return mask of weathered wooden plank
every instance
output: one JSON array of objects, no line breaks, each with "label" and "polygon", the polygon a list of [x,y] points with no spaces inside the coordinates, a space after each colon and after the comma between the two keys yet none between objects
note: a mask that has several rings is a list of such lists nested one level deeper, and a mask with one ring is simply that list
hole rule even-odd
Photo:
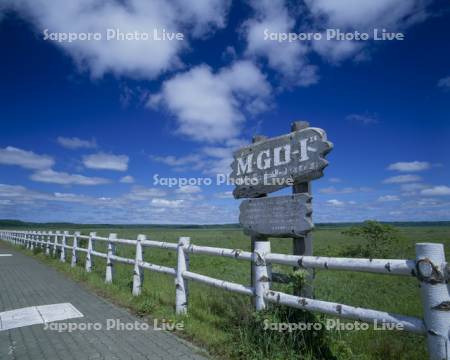
[{"label": "weathered wooden plank", "polygon": [[235,198],[252,197],[257,197],[301,182],[305,182],[319,178],[323,175],[323,170],[329,163],[323,158],[332,148],[332,143],[327,141],[326,134],[322,129],[309,127],[298,131],[294,131],[289,134],[254,143],[235,152],[230,179],[236,186],[233,194]]},{"label": "weathered wooden plank", "polygon": [[313,225],[311,217],[312,211],[311,200],[311,196],[305,193],[285,196],[259,198],[244,200],[240,206],[240,215],[239,220],[246,234],[253,235],[254,234],[271,237],[294,237],[304,235],[312,229]]}]

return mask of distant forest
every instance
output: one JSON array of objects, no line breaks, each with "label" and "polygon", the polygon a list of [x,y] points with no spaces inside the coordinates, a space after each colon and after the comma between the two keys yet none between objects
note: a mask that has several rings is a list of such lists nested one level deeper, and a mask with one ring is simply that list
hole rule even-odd
[{"label": "distant forest", "polygon": [[[182,229],[212,229],[216,228],[223,229],[241,228],[239,224],[210,224],[206,225],[196,224],[81,224],[61,222],[38,223],[34,222],[26,222],[18,220],[0,219],[0,228],[20,228],[24,227],[28,228],[32,227],[37,228],[57,228],[68,227],[91,228],[93,227],[98,228],[155,228]],[[450,221],[438,221],[434,222],[424,221],[420,221],[416,222],[383,222],[391,225],[403,227],[426,226],[450,226]],[[333,228],[346,227],[359,224],[349,222],[347,223],[316,223],[315,228]]]}]

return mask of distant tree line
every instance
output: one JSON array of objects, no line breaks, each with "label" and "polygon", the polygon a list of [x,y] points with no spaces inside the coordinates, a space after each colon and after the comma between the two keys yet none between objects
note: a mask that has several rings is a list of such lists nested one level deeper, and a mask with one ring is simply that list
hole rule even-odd
[{"label": "distant tree line", "polygon": [[[240,224],[236,223],[228,224],[150,224],[81,224],[66,222],[48,222],[44,223],[32,222],[28,222],[11,219],[0,219],[0,228],[18,228],[22,227],[47,228],[58,228],[71,227],[84,228],[88,229],[93,227],[98,228],[112,229],[113,228],[121,229],[126,228],[130,229],[137,228],[157,228],[180,229],[212,229],[216,228],[225,229],[241,228]],[[450,221],[438,221],[434,222],[430,221],[422,221],[418,222],[379,222],[382,224],[387,224],[398,227],[411,227],[415,226],[419,227],[424,226],[450,226]],[[355,226],[362,224],[364,222],[348,222],[344,223],[316,223],[315,228],[343,228]]]}]

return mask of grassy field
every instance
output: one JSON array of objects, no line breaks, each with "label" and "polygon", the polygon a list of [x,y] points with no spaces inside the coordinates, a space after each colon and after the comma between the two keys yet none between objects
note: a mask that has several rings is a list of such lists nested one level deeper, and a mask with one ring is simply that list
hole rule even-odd
[{"label": "grassy field", "polygon": [[[249,298],[190,282],[189,315],[181,319],[174,316],[175,293],[173,277],[145,271],[143,294],[136,298],[131,297],[132,269],[129,265],[117,265],[113,285],[104,285],[105,261],[95,257],[95,271],[88,275],[83,271],[84,257],[80,254],[79,268],[71,269],[69,264],[63,264],[54,259],[45,258],[42,254],[35,254],[43,261],[51,264],[105,296],[143,316],[183,321],[186,329],[178,334],[205,348],[215,357],[226,359],[309,359],[317,358],[356,359],[427,359],[424,338],[404,332],[384,331],[329,331],[318,334],[276,334],[272,331],[263,330],[261,318],[253,315]],[[422,317],[417,281],[412,278],[322,270],[316,272],[315,287],[315,296],[319,299]],[[115,231],[120,238],[135,239],[138,234],[145,234],[151,239],[174,242],[181,236],[190,236],[192,244],[249,250],[250,240],[238,229],[161,229],[151,230],[147,228],[102,229],[92,228],[88,230],[81,228],[83,235],[95,230],[101,237]],[[450,226],[418,226],[414,227],[400,227],[401,240],[389,248],[390,258],[415,258],[414,244],[418,242],[439,242],[445,244],[448,260],[450,256]],[[191,271],[218,278],[244,284],[249,284],[249,262],[199,255],[191,255]],[[313,231],[314,254],[326,256],[340,256],[346,247],[356,244],[361,240],[342,235],[342,228],[323,227]],[[153,263],[175,267],[176,252],[156,249],[146,249],[144,259]],[[290,239],[272,239],[272,252],[290,253],[292,244]],[[119,244],[116,254],[133,258],[134,248]],[[285,310],[275,309],[261,316],[285,320]],[[288,267],[275,267],[276,271],[291,272]],[[288,285],[277,285],[276,287],[289,292]],[[75,231],[80,229],[74,226],[63,230]],[[97,249],[104,251],[104,245],[98,244]],[[317,320],[326,321],[326,316],[319,316]],[[293,319],[291,312],[288,318]]]}]

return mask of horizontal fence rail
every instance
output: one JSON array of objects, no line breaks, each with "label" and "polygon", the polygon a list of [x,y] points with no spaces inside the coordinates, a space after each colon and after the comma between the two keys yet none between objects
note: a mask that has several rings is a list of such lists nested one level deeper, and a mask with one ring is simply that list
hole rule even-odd
[{"label": "horizontal fence rail", "polygon": [[[253,297],[256,311],[265,310],[270,302],[291,307],[369,323],[377,322],[394,325],[399,329],[426,336],[430,358],[434,360],[450,359],[450,298],[448,284],[449,272],[445,257],[443,245],[434,243],[416,243],[416,256],[415,260],[389,259],[371,259],[301,256],[271,253],[270,241],[256,241],[253,252],[231,249],[193,245],[188,237],[180,237],[178,243],[148,240],[145,235],[138,235],[136,240],[117,238],[117,234],[111,234],[107,237],[99,237],[94,231],[87,235],[82,235],[78,232],[70,233],[66,231],[28,231],[0,230],[0,239],[31,249],[41,248],[47,256],[59,257],[60,262],[65,262],[69,253],[72,267],[77,266],[79,252],[86,253],[85,270],[91,273],[95,257],[106,259],[105,282],[112,283],[114,278],[114,262],[132,265],[134,267],[132,294],[137,297],[141,294],[144,269],[173,276],[175,280],[175,306],[177,314],[188,314],[188,281],[194,281],[210,286]],[[272,264],[292,266],[307,269],[338,270],[415,277],[419,283],[424,315],[423,319],[370,309],[361,308],[337,303],[296,296],[271,290]],[[189,258],[191,254],[207,255],[249,261],[253,264],[254,287],[214,278],[189,271]],[[177,266],[173,268],[143,261],[144,248],[156,248],[177,251]],[[135,257],[130,259],[116,254],[116,248],[118,244],[135,247]],[[106,246],[106,253],[97,251],[94,244],[98,241],[104,242]],[[87,247],[80,247],[80,239],[87,240]]]}]

